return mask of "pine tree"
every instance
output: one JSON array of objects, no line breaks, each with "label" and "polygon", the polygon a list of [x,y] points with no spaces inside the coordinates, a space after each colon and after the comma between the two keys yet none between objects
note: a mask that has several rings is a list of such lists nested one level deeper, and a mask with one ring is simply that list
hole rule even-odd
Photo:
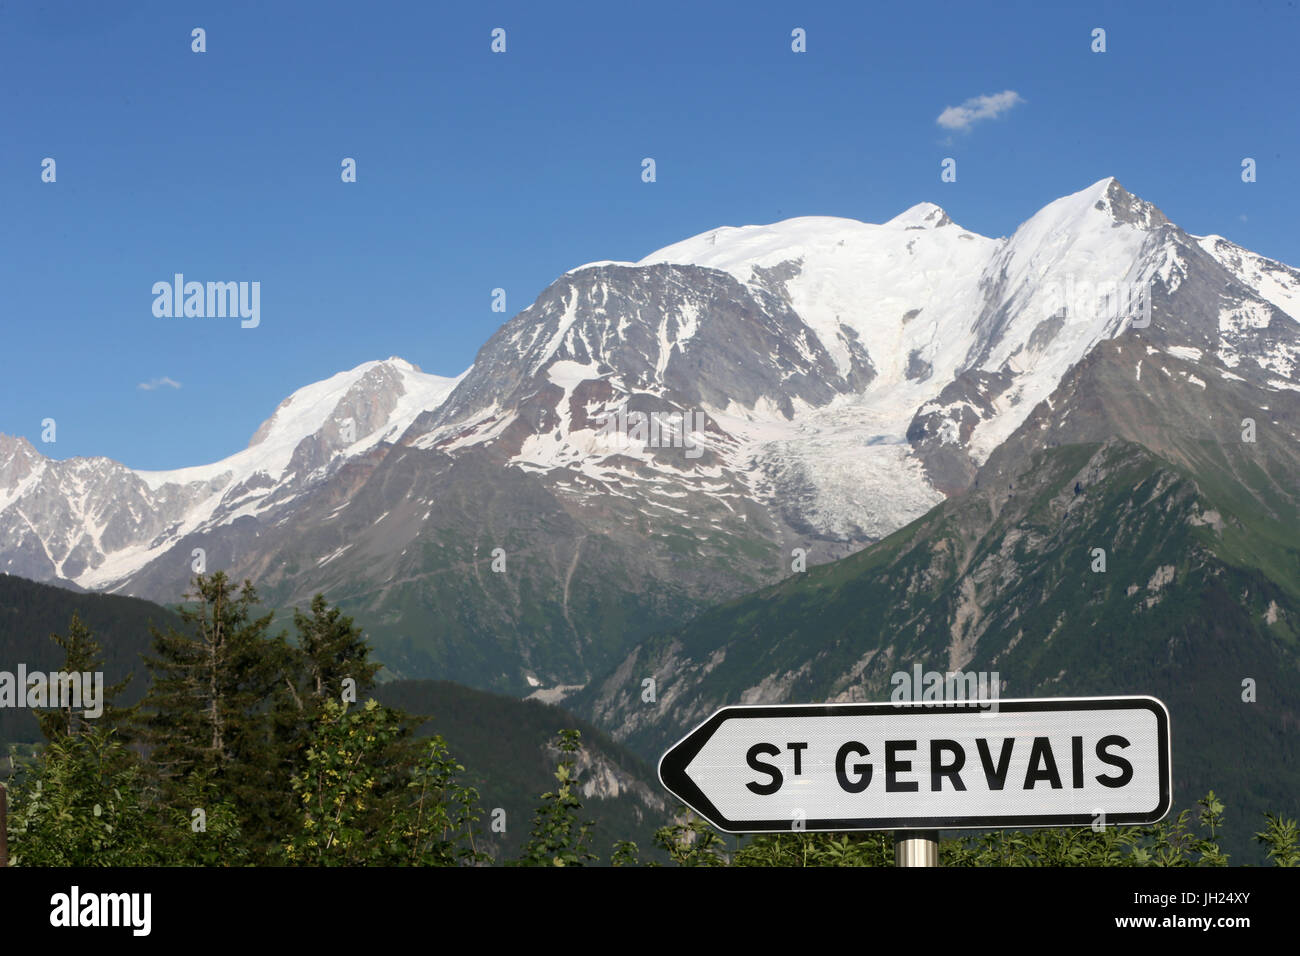
[{"label": "pine tree", "polygon": [[[102,688],[102,714],[97,718],[84,717],[84,710],[75,710],[70,704],[36,714],[43,735],[52,742],[64,737],[87,731],[93,726],[114,731],[115,739],[124,743],[129,740],[128,729],[134,708],[119,708],[112,701],[123,692],[134,676],[129,674],[122,681]],[[65,658],[60,670],[65,673],[86,674],[102,673],[104,669],[102,649],[90,630],[74,611],[67,637],[52,633],[49,638],[64,650]]]},{"label": "pine tree", "polygon": [[276,715],[284,710],[285,681],[290,669],[289,649],[283,635],[268,635],[273,615],[255,616],[259,599],[250,581],[237,590],[222,572],[197,576],[187,597],[194,601],[179,611],[188,633],[153,631],[155,656],[144,658],[154,680],[142,706],[142,736],[152,750],[151,759],[159,773],[164,802],[180,810],[200,778],[237,809],[240,827],[254,850],[278,845],[276,835],[293,810],[289,783],[293,764],[276,729]]},{"label": "pine tree", "polygon": [[[351,678],[355,683],[354,689],[358,699],[373,687],[375,674],[381,665],[369,662],[369,647],[360,628],[355,626],[351,617],[344,616],[338,607],[329,607],[323,595],[318,593],[312,600],[309,615],[295,608],[294,622],[298,635],[298,650],[305,686],[302,702],[304,709],[317,710],[325,699],[341,700],[345,680]],[[309,695],[315,699],[314,707],[304,698]]]}]

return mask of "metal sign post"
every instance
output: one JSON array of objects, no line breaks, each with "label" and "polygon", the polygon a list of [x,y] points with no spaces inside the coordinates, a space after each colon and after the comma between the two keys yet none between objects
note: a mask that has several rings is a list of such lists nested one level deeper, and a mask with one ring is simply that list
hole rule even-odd
[{"label": "metal sign post", "polygon": [[726,707],[716,712],[662,756],[658,773],[665,788],[722,832],[755,832],[895,830],[897,865],[937,865],[939,829],[1065,826],[1147,824],[1163,819],[1171,804],[1170,716],[1162,703],[1150,696],[986,701],[747,706]]},{"label": "metal sign post", "polygon": [[8,863],[7,832],[7,787],[0,782],[0,867],[6,867]]},{"label": "metal sign post", "polygon": [[900,830],[895,832],[895,865],[901,867],[939,867],[938,842],[938,831],[910,831]]}]

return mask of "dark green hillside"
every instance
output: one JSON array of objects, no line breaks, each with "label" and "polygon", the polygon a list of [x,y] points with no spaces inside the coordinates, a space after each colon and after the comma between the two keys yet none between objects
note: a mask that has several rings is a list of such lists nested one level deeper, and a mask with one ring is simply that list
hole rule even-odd
[{"label": "dark green hillside", "polygon": [[[602,861],[607,861],[614,841],[632,839],[644,848],[650,846],[654,830],[667,822],[668,806],[652,767],[601,731],[556,706],[492,694],[445,681],[413,680],[381,684],[374,693],[381,703],[410,713],[430,716],[418,735],[442,734],[452,754],[467,768],[463,781],[479,790],[483,815],[481,825],[497,859],[516,857],[527,836],[539,794],[554,788],[557,753],[549,746],[560,729],[575,728],[581,732],[584,748],[579,764],[584,782],[596,789],[583,793],[583,818],[594,821],[592,846]],[[498,807],[505,810],[505,835],[491,833],[492,811]]]},{"label": "dark green hillside", "polygon": [[[105,685],[111,685],[133,672],[135,677],[120,699],[124,705],[139,701],[146,689],[146,676],[138,655],[150,648],[150,623],[162,629],[180,624],[179,618],[168,609],[144,600],[119,596],[76,592],[0,573],[0,670],[13,671],[21,661],[29,671],[55,671],[63,664],[64,652],[50,638],[51,632],[67,636],[69,623],[75,612],[90,629],[102,648],[105,665]],[[12,742],[30,743],[42,739],[37,723],[30,710],[0,708],[0,749]]]}]

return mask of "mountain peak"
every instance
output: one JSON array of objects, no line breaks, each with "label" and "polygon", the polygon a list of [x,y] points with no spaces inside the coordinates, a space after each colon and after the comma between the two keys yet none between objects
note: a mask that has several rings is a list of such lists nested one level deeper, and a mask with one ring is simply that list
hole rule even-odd
[{"label": "mountain peak", "polygon": [[887,222],[885,225],[909,228],[937,228],[947,225],[952,225],[953,221],[941,207],[931,202],[920,202]]},{"label": "mountain peak", "polygon": [[44,457],[24,436],[10,436],[0,432],[0,476],[16,462],[22,462],[31,465]]},{"label": "mountain peak", "polygon": [[1086,188],[1058,199],[1044,206],[1016,231],[1033,246],[1048,242],[1048,236],[1053,234],[1077,237],[1105,232],[1118,225],[1130,225],[1143,232],[1150,231],[1170,222],[1158,208],[1128,192],[1114,177],[1107,177]]},{"label": "mountain peak", "polygon": [[391,356],[380,364],[396,368],[400,370],[419,372],[423,371],[420,366],[413,363],[398,356]]},{"label": "mountain peak", "polygon": [[1109,216],[1116,222],[1134,225],[1146,231],[1170,222],[1157,207],[1137,197],[1125,189],[1114,176],[1099,181],[1080,193],[1076,193],[1074,197],[1085,196],[1091,198],[1091,207]]},{"label": "mountain peak", "polygon": [[329,421],[346,418],[354,413],[353,405],[379,403],[387,414],[400,404],[409,406],[416,411],[435,405],[446,395],[458,380],[429,374],[407,360],[394,356],[386,360],[371,361],[299,389],[284,399],[270,418],[263,422],[247,446],[253,448],[273,438],[292,445],[321,429]]},{"label": "mountain peak", "polygon": [[11,454],[18,451],[37,454],[35,449],[24,436],[11,436],[0,432],[0,458],[6,458]]}]

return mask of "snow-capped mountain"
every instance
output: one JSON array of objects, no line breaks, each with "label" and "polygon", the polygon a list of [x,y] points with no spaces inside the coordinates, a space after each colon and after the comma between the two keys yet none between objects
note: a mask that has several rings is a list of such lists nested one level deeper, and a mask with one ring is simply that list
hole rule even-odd
[{"label": "snow-capped mountain", "polygon": [[[881,226],[821,216],[711,231],[653,253],[637,263],[598,263],[572,270],[492,338],[472,370],[418,440],[425,447],[453,449],[470,442],[505,440],[512,463],[533,469],[577,468],[594,481],[612,480],[631,453],[625,445],[601,440],[600,423],[629,401],[651,409],[703,410],[711,423],[704,442],[750,497],[806,536],[855,544],[887,534],[970,482],[976,469],[1085,354],[1133,323],[1150,324],[1140,298],[1160,313],[1189,271],[1205,273],[1224,256],[1235,262],[1242,317],[1223,320],[1223,361],[1232,363],[1232,328],[1267,321],[1274,309],[1300,316],[1298,272],[1220,241],[1186,236],[1157,210],[1108,179],[1046,206],[1007,239],[991,240],[961,228],[934,204],[922,203]],[[1285,338],[1250,349],[1278,369],[1293,368],[1294,342]],[[1182,331],[1166,319],[1149,340],[1179,342]],[[520,420],[527,422],[514,445],[506,433]],[[1221,255],[1202,258],[1203,248],[1222,248]],[[637,449],[642,458],[665,460],[648,449]]]},{"label": "snow-capped mountain", "polygon": [[106,458],[54,460],[41,456],[25,438],[0,437],[0,568],[6,572],[44,580],[63,579],[90,589],[116,585],[190,536],[282,507],[325,482],[344,459],[367,454],[378,444],[394,441],[423,409],[437,405],[459,380],[426,374],[400,358],[368,363],[293,392],[260,427],[244,450],[212,464],[159,472],[133,470]]},{"label": "snow-capped mountain", "polygon": [[106,460],[49,462],[23,440],[0,439],[0,570],[174,601],[189,575],[192,548],[204,547],[210,563],[252,578],[280,604],[324,590],[367,625],[393,670],[515,689],[578,683],[645,634],[789,573],[795,547],[811,562],[829,561],[890,533],[970,484],[996,450],[1120,417],[1072,407],[1061,383],[1105,347],[1122,350],[1133,375],[1167,375],[1214,407],[1222,384],[1273,416],[1296,399],[1300,273],[1214,237],[1192,237],[1108,178],[1046,206],[1008,238],[990,239],[960,227],[938,207],[925,202],[880,225],[819,216],[712,230],[628,263],[597,262],[567,272],[490,338],[469,370],[454,381],[425,375],[399,359],[367,364],[291,395],[243,452],[214,465],[162,474],[136,473]]}]

